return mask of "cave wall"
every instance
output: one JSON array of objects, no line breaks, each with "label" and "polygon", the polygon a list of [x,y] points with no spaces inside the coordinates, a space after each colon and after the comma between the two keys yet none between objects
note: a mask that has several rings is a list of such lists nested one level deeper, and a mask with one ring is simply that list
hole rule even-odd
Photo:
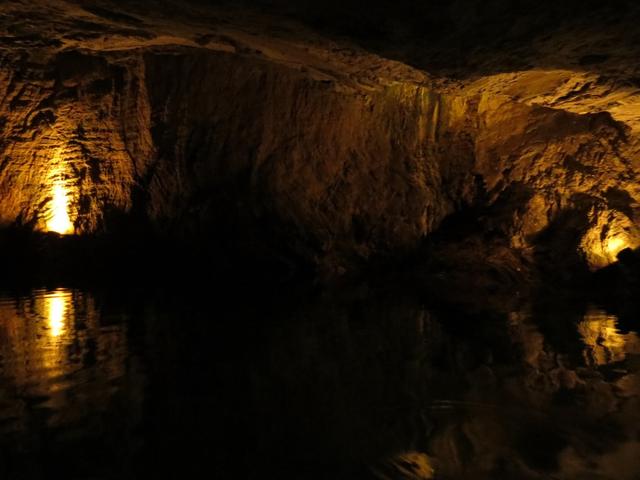
[{"label": "cave wall", "polygon": [[42,229],[51,195],[49,185],[53,175],[60,174],[70,191],[70,205],[78,234],[109,228],[104,213],[112,210],[131,211],[135,192],[142,190],[138,206],[161,232],[175,234],[187,232],[227,236],[229,208],[247,228],[264,220],[281,226],[269,234],[309,256],[341,254],[367,256],[379,249],[411,249],[462,202],[472,200],[469,174],[473,159],[470,142],[454,125],[464,125],[465,101],[443,97],[432,89],[410,84],[395,84],[369,92],[341,91],[343,87],[270,62],[229,54],[177,47],[156,51],[98,54],[87,52],[67,52],[48,59],[41,66],[19,59],[7,63],[18,71],[6,72],[5,88],[2,188],[5,193],[0,204],[3,224],[23,223]]},{"label": "cave wall", "polygon": [[338,272],[372,256],[405,253],[416,249],[450,214],[481,206],[488,214],[477,226],[479,233],[494,232],[514,248],[529,249],[546,240],[563,256],[570,251],[596,268],[616,258],[608,249],[612,238],[625,237],[622,246],[638,247],[636,164],[637,141],[635,130],[605,111],[581,112],[559,100],[534,99],[523,94],[540,91],[540,79],[488,77],[469,83],[441,82],[408,67],[336,44],[322,48],[280,39],[272,32],[197,35],[196,41],[150,33],[107,33],[81,38],[70,46],[4,46],[0,61],[0,226],[24,225],[43,230],[50,214],[52,182],[62,183],[69,191],[69,208],[77,234],[113,230],[112,213],[148,222],[156,233],[169,236],[210,238],[238,248],[278,250]]},{"label": "cave wall", "polygon": [[131,209],[131,190],[136,180],[136,172],[142,169],[152,147],[148,127],[148,114],[144,96],[140,95],[139,75],[135,65],[119,65],[117,57],[110,60],[100,56],[72,51],[42,58],[37,64],[34,58],[24,55],[2,58],[0,118],[2,131],[0,179],[0,225],[25,224],[43,230],[50,214],[51,186],[58,179],[69,191],[70,208],[77,232],[91,232],[104,228],[103,215],[107,209]]},{"label": "cave wall", "polygon": [[[186,221],[196,228],[242,203],[237,215],[250,223],[266,222],[280,226],[274,234],[313,256],[344,254],[365,257],[380,250],[411,249],[461,203],[472,199],[472,148],[463,131],[465,103],[456,98],[449,99],[428,88],[407,84],[392,85],[370,93],[342,93],[334,83],[312,80],[306,75],[265,62],[257,62],[232,55],[212,55],[195,51],[183,51],[145,57],[146,79],[152,110],[152,132],[159,152],[148,185],[150,216],[169,225]],[[188,81],[166,82],[167,78],[177,77]]]}]

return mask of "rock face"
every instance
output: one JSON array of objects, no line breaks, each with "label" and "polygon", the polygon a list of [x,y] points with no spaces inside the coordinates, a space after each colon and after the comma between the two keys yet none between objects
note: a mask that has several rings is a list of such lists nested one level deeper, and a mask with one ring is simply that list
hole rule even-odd
[{"label": "rock face", "polygon": [[640,90],[628,83],[587,70],[534,69],[509,73],[492,73],[454,81],[370,54],[352,45],[325,40],[293,22],[243,11],[177,8],[168,2],[162,13],[116,7],[105,2],[11,2],[0,5],[0,224],[5,227],[19,224],[46,231],[55,215],[55,188],[62,189],[76,234],[115,230],[121,217],[147,222],[160,235],[207,238],[241,248],[283,252],[337,273],[373,256],[413,252],[446,218],[470,208],[485,209],[474,233],[503,239],[510,247],[528,252],[548,249],[560,258],[572,257],[594,269],[612,262],[622,248],[639,246],[637,164],[639,125],[633,109],[640,111]]}]

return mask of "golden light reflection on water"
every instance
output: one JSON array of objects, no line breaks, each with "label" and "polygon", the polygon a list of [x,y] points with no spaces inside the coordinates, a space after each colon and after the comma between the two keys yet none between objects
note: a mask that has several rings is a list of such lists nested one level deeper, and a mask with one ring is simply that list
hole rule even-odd
[{"label": "golden light reflection on water", "polygon": [[65,319],[67,314],[71,315],[72,301],[72,295],[70,291],[62,290],[58,290],[45,296],[45,311],[51,337],[58,337],[63,333],[65,326]]},{"label": "golden light reflection on water", "polygon": [[[20,389],[26,389],[26,393],[49,397],[48,406],[54,409],[70,409],[73,404],[63,393],[69,389],[92,388],[123,375],[127,351],[125,325],[117,324],[104,325],[93,296],[65,288],[50,291],[36,291],[31,296],[17,299],[0,299],[0,388],[5,381]],[[95,393],[101,396],[98,389]]]},{"label": "golden light reflection on water", "polygon": [[640,338],[636,332],[624,333],[620,331],[617,317],[595,308],[591,308],[585,315],[583,320],[578,326],[578,330],[586,347],[584,351],[585,360],[590,364],[603,365],[618,362],[624,360],[628,354],[640,354]]}]

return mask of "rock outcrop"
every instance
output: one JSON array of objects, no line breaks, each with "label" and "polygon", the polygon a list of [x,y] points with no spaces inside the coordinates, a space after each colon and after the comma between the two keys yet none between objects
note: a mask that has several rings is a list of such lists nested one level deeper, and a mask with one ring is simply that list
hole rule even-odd
[{"label": "rock outcrop", "polygon": [[586,67],[581,70],[534,68],[506,73],[501,72],[454,80],[376,56],[346,42],[328,41],[292,21],[239,11],[166,5],[152,14],[139,7],[116,7],[106,2],[58,2],[9,2],[0,6],[0,224],[46,230],[54,215],[54,188],[64,189],[68,213],[77,234],[116,231],[122,218],[148,223],[157,234],[179,237],[200,237],[238,249],[276,251],[338,273],[374,256],[414,252],[449,216],[473,208],[482,210],[473,234],[495,237],[532,256],[541,251],[596,269],[614,261],[619,250],[640,246],[637,173],[639,89],[620,80],[630,72],[609,78]]}]

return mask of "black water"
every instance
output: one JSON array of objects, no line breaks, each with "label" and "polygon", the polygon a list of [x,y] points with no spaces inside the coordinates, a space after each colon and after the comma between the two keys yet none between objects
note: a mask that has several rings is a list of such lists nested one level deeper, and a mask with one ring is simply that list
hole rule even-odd
[{"label": "black water", "polygon": [[364,291],[346,295],[315,294],[304,299],[293,297],[269,301],[246,294],[241,300],[213,292],[81,290],[61,287],[0,296],[0,479],[275,478],[429,478],[431,468],[438,479],[640,479],[640,323],[623,321],[595,304],[563,305],[541,308],[525,300],[517,307],[490,309],[428,307],[424,301]]}]

